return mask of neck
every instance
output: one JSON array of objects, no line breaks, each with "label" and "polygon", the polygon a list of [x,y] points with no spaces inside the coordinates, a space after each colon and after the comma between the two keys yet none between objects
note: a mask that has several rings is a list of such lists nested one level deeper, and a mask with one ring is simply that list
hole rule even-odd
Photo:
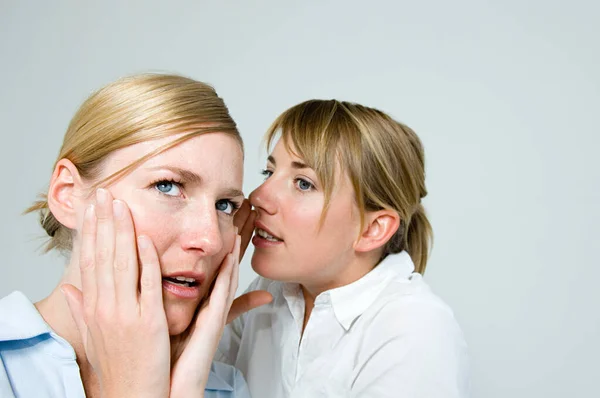
[{"label": "neck", "polygon": [[[60,286],[66,283],[73,285],[80,288],[79,268],[77,264],[70,264],[67,268],[58,286],[53,290],[49,296],[34,304],[36,308],[44,320],[56,334],[67,341],[75,351],[76,360],[79,367],[83,385],[86,392],[86,396],[96,396],[99,387],[97,378],[91,366],[88,361],[82,339],[71,313],[65,298],[60,290]],[[78,273],[71,272],[74,268]]]},{"label": "neck", "polygon": [[329,272],[326,274],[321,274],[318,279],[307,281],[301,283],[302,290],[306,301],[307,297],[314,303],[317,296],[327,291],[340,287],[348,285],[357,281],[370,272],[378,263],[381,256],[379,252],[370,252],[366,253],[355,253],[353,257],[349,260],[343,261],[340,266],[325,267]]},{"label": "neck", "polygon": [[370,272],[378,263],[381,255],[378,251],[363,253],[356,253],[350,261],[346,261],[342,268],[336,267],[332,267],[332,276],[318,280],[300,284],[305,303],[304,322],[302,332],[303,333],[311,314],[316,298],[324,292],[356,282]]}]

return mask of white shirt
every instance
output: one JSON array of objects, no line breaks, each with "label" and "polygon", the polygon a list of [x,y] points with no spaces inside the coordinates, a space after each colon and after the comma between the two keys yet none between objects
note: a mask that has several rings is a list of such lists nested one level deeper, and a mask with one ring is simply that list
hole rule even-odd
[{"label": "white shirt", "polygon": [[414,266],[408,254],[405,252],[389,256],[364,277],[354,283],[324,292],[318,296],[302,337],[301,333],[304,317],[304,300],[299,284],[277,282],[258,277],[247,290],[267,290],[275,297],[272,303],[245,314],[227,326],[215,359],[234,365],[244,373],[253,397],[266,398],[368,397],[427,398],[467,397],[469,389],[468,360],[463,335],[449,307],[434,295],[419,273],[414,273]]}]

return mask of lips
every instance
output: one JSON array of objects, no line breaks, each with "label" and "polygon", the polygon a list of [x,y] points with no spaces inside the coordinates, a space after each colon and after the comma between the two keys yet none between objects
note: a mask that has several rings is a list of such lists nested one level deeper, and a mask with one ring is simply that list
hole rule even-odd
[{"label": "lips", "polygon": [[252,242],[256,249],[273,249],[278,247],[282,247],[284,243],[283,239],[276,235],[270,230],[262,223],[257,221],[255,224],[255,234],[252,239]]},{"label": "lips", "polygon": [[265,240],[279,241],[283,241],[283,239],[278,236],[270,230],[262,223],[256,220],[255,225],[255,230],[258,235],[262,238],[267,239]]},{"label": "lips", "polygon": [[201,290],[201,286],[205,279],[205,275],[201,273],[187,272],[180,272],[178,273],[174,273],[167,275],[163,275],[162,281],[162,285],[164,289],[177,297],[187,299],[194,299],[200,297]]}]

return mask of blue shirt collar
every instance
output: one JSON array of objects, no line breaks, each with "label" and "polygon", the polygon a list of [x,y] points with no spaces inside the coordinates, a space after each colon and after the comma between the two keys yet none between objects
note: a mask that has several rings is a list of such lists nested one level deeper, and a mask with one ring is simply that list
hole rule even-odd
[{"label": "blue shirt collar", "polygon": [[227,382],[221,377],[219,368],[216,367],[217,363],[213,362],[205,389],[207,390],[226,391],[234,391],[234,387]]},{"label": "blue shirt collar", "polygon": [[0,328],[0,341],[21,340],[27,339],[39,336],[43,334],[51,334],[52,330],[45,322],[33,304],[24,294],[19,291],[15,291],[1,300],[0,301],[0,319],[2,319],[2,328]]},{"label": "blue shirt collar", "polygon": [[[72,348],[66,341],[56,334],[44,320],[32,302],[21,291],[16,291],[0,300],[0,342],[24,340],[31,339],[43,335],[50,335],[59,345],[52,348],[52,354],[74,360],[75,356]],[[224,391],[234,391],[233,387],[221,377],[226,375],[219,375],[223,370],[213,363],[205,390]],[[51,347],[45,347],[47,350]]]}]

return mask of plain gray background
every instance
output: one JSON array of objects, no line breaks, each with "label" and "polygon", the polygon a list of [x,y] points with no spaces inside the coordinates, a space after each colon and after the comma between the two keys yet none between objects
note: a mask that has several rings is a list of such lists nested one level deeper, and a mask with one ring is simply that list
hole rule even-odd
[{"label": "plain gray background", "polygon": [[[429,196],[425,202],[435,230],[435,246],[425,279],[454,309],[471,349],[473,397],[599,397],[600,265],[597,259],[600,215],[599,113],[600,109],[600,7],[596,1],[400,1],[388,2],[280,1],[164,2],[39,2],[0,1],[0,118],[3,180],[1,200],[2,250],[0,297],[18,288],[35,300],[44,297],[57,283],[65,261],[56,255],[40,255],[43,234],[36,217],[19,215],[46,187],[65,129],[78,106],[93,90],[121,76],[144,71],[177,72],[213,84],[227,102],[246,143],[246,193],[261,183],[265,154],[260,148],[260,138],[271,121],[285,108],[308,98],[339,98],[382,108],[417,131],[426,147]],[[246,287],[254,276],[248,261],[250,252],[242,265],[240,287]]]}]

